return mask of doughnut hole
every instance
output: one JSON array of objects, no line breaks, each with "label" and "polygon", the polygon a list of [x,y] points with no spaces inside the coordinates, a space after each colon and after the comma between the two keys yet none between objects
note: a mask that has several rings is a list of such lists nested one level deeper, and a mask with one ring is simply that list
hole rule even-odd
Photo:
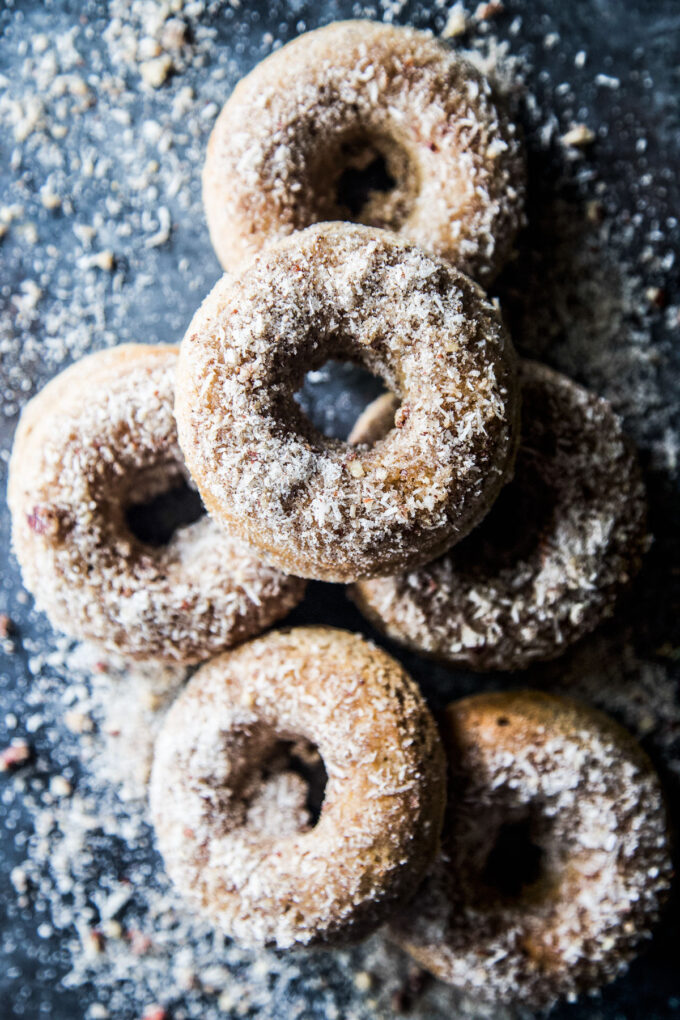
[{"label": "doughnut hole", "polygon": [[281,734],[271,727],[259,724],[255,727],[245,727],[235,730],[231,735],[228,748],[223,749],[224,757],[221,766],[229,780],[221,779],[219,770],[209,778],[208,785],[227,792],[218,798],[220,816],[225,820],[228,829],[241,828],[258,841],[290,837],[312,830],[321,818],[327,782],[327,774],[318,746],[305,737],[293,734]]},{"label": "doughnut hole", "polygon": [[408,182],[410,177],[408,157],[403,149],[392,140],[371,138],[367,135],[355,135],[342,140],[336,155],[335,202],[339,214],[336,218],[347,218],[367,225],[390,227],[395,229],[403,223],[410,209]]},{"label": "doughnut hole", "polygon": [[196,522],[206,513],[198,492],[189,482],[184,467],[175,461],[151,467],[139,473],[128,483],[122,503],[125,525],[134,538],[146,546],[158,547],[167,546],[178,530]]},{"label": "doughnut hole", "polygon": [[311,207],[316,210],[319,221],[341,220],[382,228],[398,230],[410,215],[418,192],[418,175],[405,147],[394,138],[384,134],[371,133],[359,127],[328,142],[317,155],[311,154],[312,166],[309,176],[312,187]]},{"label": "doughnut hole", "polygon": [[312,423],[324,436],[347,441],[356,420],[386,389],[383,380],[360,365],[330,359],[319,368],[307,372],[300,388],[293,398]]},{"label": "doughnut hole", "polygon": [[543,536],[551,532],[557,505],[557,495],[542,473],[541,466],[531,452],[520,446],[513,479],[502,489],[500,495],[483,521],[455,550],[456,568],[478,576],[492,576],[506,569],[516,570],[518,564],[540,554]]},{"label": "doughnut hole", "polygon": [[337,182],[336,196],[338,205],[347,208],[352,216],[358,216],[371,199],[375,192],[388,193],[394,189],[396,182],[390,175],[384,157],[378,152],[372,153],[366,150],[364,164],[356,167],[349,165],[343,170]]},{"label": "doughnut hole", "polygon": [[487,856],[481,878],[483,885],[499,893],[502,897],[513,899],[532,894],[540,889],[545,873],[545,853],[536,836],[531,814],[527,813],[502,823],[497,830],[494,843]]},{"label": "doughnut hole", "polygon": [[281,832],[283,827],[288,834],[307,831],[315,827],[321,815],[327,780],[327,775],[318,747],[305,738],[293,738],[277,739],[267,760],[263,763],[258,787],[248,801],[246,823],[251,830],[263,832]]},{"label": "doughnut hole", "polygon": [[[563,862],[559,844],[560,840],[553,823],[539,803],[516,803],[509,790],[506,795],[500,788],[496,802],[487,805],[478,819],[465,818],[460,828],[454,825],[453,842],[458,848],[455,872],[457,882],[464,880],[465,887],[478,907],[486,913],[498,911],[524,909],[530,904],[537,906],[545,902],[563,876]],[[499,717],[498,726],[506,725],[505,717]]]}]

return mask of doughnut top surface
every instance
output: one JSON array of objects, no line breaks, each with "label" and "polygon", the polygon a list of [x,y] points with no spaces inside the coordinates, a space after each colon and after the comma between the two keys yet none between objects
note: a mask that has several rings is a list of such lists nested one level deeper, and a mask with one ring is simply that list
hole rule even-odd
[{"label": "doughnut top surface", "polygon": [[303,35],[265,59],[237,86],[218,119],[209,144],[203,179],[204,201],[213,244],[225,268],[236,271],[264,245],[321,220],[350,220],[399,231],[402,236],[447,258],[472,277],[488,283],[505,260],[522,217],[524,165],[516,130],[496,104],[489,83],[473,66],[430,35],[413,29],[360,20],[339,22]]},{"label": "doughnut top surface", "polygon": [[[520,669],[537,660],[554,658],[611,613],[618,595],[638,570],[648,544],[645,491],[636,455],[610,405],[563,375],[539,363],[524,360],[518,369],[523,403],[520,440],[513,478],[505,487],[488,515],[463,542],[414,572],[359,583],[352,594],[362,610],[390,636],[421,652],[477,669]],[[349,437],[354,442],[384,434],[393,420],[396,401],[383,396],[366,410]]]},{"label": "doughnut top surface", "polygon": [[417,896],[391,928],[401,945],[438,976],[482,1000],[537,1009],[549,1008],[559,998],[572,998],[614,979],[624,971],[654,922],[667,895],[672,870],[666,812],[659,780],[648,758],[630,734],[597,710],[572,700],[535,691],[479,694],[449,705],[441,728],[449,763],[449,801],[440,857]]},{"label": "doughnut top surface", "polygon": [[[238,280],[220,280],[196,314],[182,343],[178,373],[176,410],[180,441],[187,463],[209,510],[283,569],[297,575],[339,581],[394,572],[404,566],[427,561],[467,533],[492,503],[514,460],[518,411],[514,351],[495,308],[475,284],[442,260],[386,232],[349,224],[322,224],[298,233],[260,255]],[[293,398],[307,371],[322,366],[330,357],[361,362],[402,399],[398,426],[372,448],[357,448],[320,434],[303,415]]]},{"label": "doughnut top surface", "polygon": [[186,662],[200,661],[253,634],[279,619],[303,597],[304,583],[262,563],[243,543],[206,516],[175,530],[167,542],[153,545],[133,533],[127,512],[187,483],[187,473],[178,444],[173,410],[177,351],[176,347],[126,344],[88,356],[58,375],[27,405],[15,435],[8,490],[13,526],[13,543],[25,583],[53,624],[73,636],[91,640],[131,658]]},{"label": "doughnut top surface", "polygon": [[[169,712],[157,744],[149,797],[159,842],[169,873],[182,893],[225,932],[252,944],[290,945],[334,942],[358,938],[383,920],[396,900],[412,894],[437,849],[445,798],[444,761],[436,726],[416,685],[394,659],[359,635],[327,627],[300,627],[271,633],[211,661],[197,672]],[[312,826],[294,773],[273,771],[274,746],[280,740],[313,744],[322,760],[328,778],[318,821]]]}]

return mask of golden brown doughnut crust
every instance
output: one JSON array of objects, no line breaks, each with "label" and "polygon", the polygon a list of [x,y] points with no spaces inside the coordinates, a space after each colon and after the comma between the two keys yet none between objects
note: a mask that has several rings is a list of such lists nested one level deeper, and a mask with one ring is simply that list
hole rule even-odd
[{"label": "golden brown doughnut crust", "polygon": [[26,585],[55,626],[76,637],[89,639],[132,658],[187,662],[199,661],[254,634],[282,617],[302,599],[305,584],[261,563],[244,545],[206,517],[177,530],[167,545],[153,548],[134,537],[124,515],[128,506],[145,502],[187,479],[177,440],[173,409],[177,347],[126,344],[82,359],[51,381],[24,409],[14,441],[8,489],[14,547]]},{"label": "golden brown doughnut crust", "polygon": [[[647,542],[645,491],[635,453],[610,405],[561,374],[536,362],[522,361],[519,372],[522,395],[521,434],[514,475],[491,510],[470,536],[437,560],[408,573],[357,583],[350,594],[361,610],[380,630],[413,650],[454,664],[481,670],[526,668],[531,662],[554,658],[611,614],[619,594],[638,571]],[[392,426],[396,400],[387,396],[371,404],[352,431],[350,442],[374,441]]]},{"label": "golden brown doughnut crust", "polygon": [[[274,632],[202,666],[172,708],[157,742],[150,789],[151,807],[159,845],[169,873],[181,893],[224,932],[250,944],[268,944],[284,948],[295,944],[330,943],[360,937],[382,921],[395,901],[412,893],[437,850],[445,797],[444,762],[436,727],[415,684],[396,661],[358,635],[327,627],[306,627]],[[302,738],[317,746],[328,776],[319,822],[311,829],[289,773],[266,775],[275,741]]]},{"label": "golden brown doughnut crust", "polygon": [[[403,237],[445,257],[478,281],[488,283],[506,260],[523,214],[524,164],[516,130],[496,104],[488,81],[470,64],[427,33],[403,27],[359,20],[335,23],[303,35],[262,61],[235,89],[219,117],[209,143],[203,177],[204,203],[213,245],[225,269],[236,270],[265,245],[319,221],[355,219],[369,225],[397,230]],[[394,186],[386,191],[370,190],[364,206],[346,190],[346,183],[382,158]]]},{"label": "golden brown doughnut crust", "polygon": [[447,707],[442,733],[449,760],[449,801],[440,857],[417,895],[390,926],[391,935],[427,969],[476,998],[509,1006],[544,1009],[558,1000],[590,991],[622,974],[656,919],[667,893],[672,872],[665,807],[658,777],[643,750],[624,729],[596,710],[572,700],[534,691],[473,695]]},{"label": "golden brown doughnut crust", "polygon": [[[261,254],[238,280],[220,280],[196,314],[182,343],[178,373],[176,409],[180,442],[189,468],[209,511],[279,567],[297,575],[339,582],[389,573],[430,560],[468,532],[492,504],[514,461],[518,411],[514,351],[495,308],[473,282],[442,260],[385,232],[349,224],[322,224],[298,233]],[[380,377],[402,400],[399,427],[369,450],[320,435],[292,399],[308,370],[319,367],[330,357],[358,361]]]}]

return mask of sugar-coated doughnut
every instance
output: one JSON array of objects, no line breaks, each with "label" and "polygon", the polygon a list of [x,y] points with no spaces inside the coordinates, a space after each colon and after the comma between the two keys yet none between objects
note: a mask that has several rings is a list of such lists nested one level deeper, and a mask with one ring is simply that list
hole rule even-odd
[{"label": "sugar-coated doughnut", "polygon": [[335,23],[301,36],[264,60],[239,83],[220,114],[210,140],[203,176],[204,204],[213,245],[225,269],[237,270],[264,245],[318,221],[351,220],[398,231],[405,239],[437,252],[481,282],[489,282],[506,259],[521,220],[524,189],[524,165],[517,133],[495,102],[488,82],[473,66],[428,33],[361,20]]},{"label": "sugar-coated doughnut", "polygon": [[[445,800],[444,761],[437,729],[414,682],[390,656],[357,635],[326,627],[304,627],[270,633],[202,666],[171,709],[157,742],[150,789],[151,808],[160,849],[171,878],[185,897],[224,932],[252,945],[266,944],[284,948],[296,944],[331,943],[359,937],[383,921],[395,901],[413,892],[436,852]],[[285,762],[285,746],[317,748],[328,778],[318,823],[313,826],[305,807],[304,782]]]},{"label": "sugar-coated doughnut", "polygon": [[[466,534],[489,508],[511,469],[516,445],[518,406],[514,351],[496,310],[477,285],[447,263],[389,233],[351,224],[322,224],[298,233],[259,255],[239,279],[220,280],[196,314],[181,345],[176,407],[180,443],[188,466],[209,511],[278,566],[299,576],[340,582],[394,572],[430,560]],[[359,449],[319,434],[293,400],[307,370],[320,367],[329,357],[357,361],[381,377],[402,402],[395,429],[371,449]]]},{"label": "sugar-coated doughnut", "polygon": [[14,547],[26,585],[56,627],[75,637],[92,640],[132,658],[188,662],[202,660],[256,633],[282,617],[303,597],[304,583],[262,563],[243,544],[206,517],[176,531],[167,545],[153,546],[137,539],[128,526],[126,511],[185,482],[187,475],[177,442],[173,408],[177,347],[126,344],[82,359],[55,378],[25,408],[14,440],[8,489]]},{"label": "sugar-coated doughnut", "polygon": [[[611,614],[617,595],[637,571],[647,545],[645,493],[637,461],[609,404],[555,371],[526,360],[519,365],[522,400],[521,439],[513,477],[486,518],[468,538],[435,561],[406,574],[360,582],[351,593],[359,608],[378,628],[415,651],[474,669],[520,669],[533,661],[553,658]],[[385,396],[370,406],[355,426],[349,439],[356,443],[374,441],[393,424],[396,399]]]},{"label": "sugar-coated doughnut", "polygon": [[628,733],[604,715],[573,700],[530,691],[471,696],[447,707],[442,733],[449,759],[449,800],[440,856],[420,891],[389,928],[392,935],[422,966],[475,998],[508,1006],[545,1009],[561,998],[571,999],[612,980],[624,971],[653,924],[666,897],[672,871],[665,809],[659,780],[648,758]]}]

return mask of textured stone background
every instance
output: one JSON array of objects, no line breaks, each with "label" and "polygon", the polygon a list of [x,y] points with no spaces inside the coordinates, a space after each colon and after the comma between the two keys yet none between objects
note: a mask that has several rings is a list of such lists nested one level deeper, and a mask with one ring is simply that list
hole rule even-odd
[{"label": "textured stone background", "polygon": [[[637,733],[658,765],[677,816],[680,784],[680,707],[678,701],[678,380],[680,376],[680,317],[677,271],[680,146],[680,7],[675,0],[651,2],[512,0],[489,22],[474,22],[457,44],[478,49],[503,70],[502,81],[525,126],[530,154],[529,224],[517,259],[496,285],[519,351],[546,361],[613,400],[638,446],[647,478],[655,543],[641,576],[614,619],[560,660],[518,676],[471,676],[402,655],[435,706],[473,690],[525,684],[572,692],[607,709]],[[210,127],[235,82],[276,43],[333,19],[364,14],[441,30],[448,10],[436,3],[377,2],[372,8],[349,2],[187,3],[176,13],[187,29],[178,46],[154,6],[138,0],[5,4],[0,13],[0,472],[3,478],[19,407],[55,371],[87,351],[123,341],[177,342],[198,303],[219,275],[200,207],[199,173]],[[362,951],[297,960],[294,976],[214,949],[236,991],[218,1004],[207,988],[184,990],[162,954],[154,968],[132,957],[134,974],[117,973],[105,951],[74,989],[60,985],[75,953],[74,918],[53,916],[59,906],[130,874],[156,881],[158,865],[147,835],[137,843],[110,825],[96,831],[75,871],[76,892],[57,891],[45,862],[41,881],[18,897],[9,872],[32,854],[46,862],[53,850],[45,828],[50,776],[63,775],[78,789],[89,790],[79,739],[61,723],[64,684],[73,682],[64,648],[24,596],[9,547],[7,511],[0,500],[0,610],[15,622],[0,664],[0,746],[26,733],[37,756],[19,777],[0,775],[0,1016],[104,1017],[140,1017],[165,983],[169,1016],[362,1017],[393,1015],[402,957],[375,958],[374,994],[367,994]],[[647,953],[600,999],[560,1008],[554,1015],[567,1018],[680,1017],[678,894]],[[372,390],[352,369],[317,372],[302,396],[317,425],[344,435]],[[372,633],[338,588],[315,583],[290,622],[324,621]],[[414,996],[409,1016],[451,1016],[456,1000],[436,987]],[[586,152],[566,149],[559,137],[575,123],[586,123],[597,135]],[[206,960],[206,935],[196,935],[196,960]]]}]

